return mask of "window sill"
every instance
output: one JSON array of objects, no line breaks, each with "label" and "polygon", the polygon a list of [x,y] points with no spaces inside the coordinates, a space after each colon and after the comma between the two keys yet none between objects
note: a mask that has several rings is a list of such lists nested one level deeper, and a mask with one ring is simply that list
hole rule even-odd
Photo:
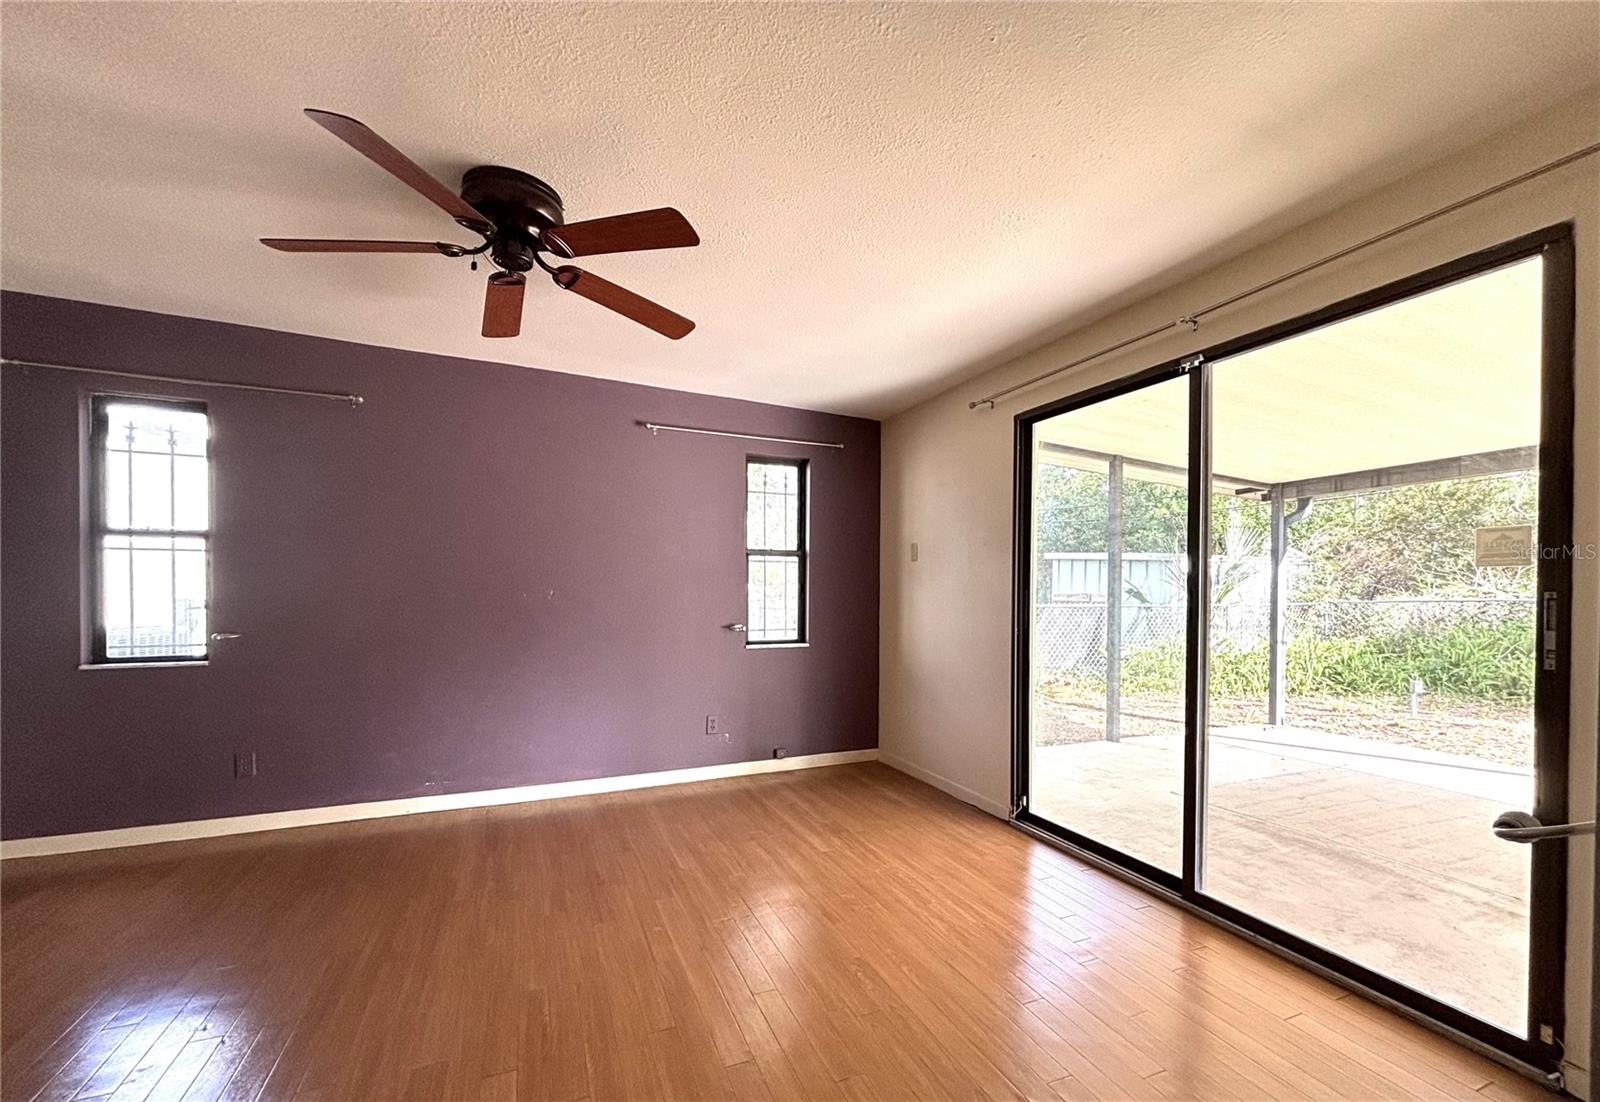
[{"label": "window sill", "polygon": [[811,644],[807,641],[800,642],[775,642],[767,643],[759,642],[746,644],[746,650],[787,649],[807,649]]},{"label": "window sill", "polygon": [[128,662],[93,663],[80,663],[76,668],[81,671],[94,670],[141,669],[203,667],[209,664],[208,660]]}]

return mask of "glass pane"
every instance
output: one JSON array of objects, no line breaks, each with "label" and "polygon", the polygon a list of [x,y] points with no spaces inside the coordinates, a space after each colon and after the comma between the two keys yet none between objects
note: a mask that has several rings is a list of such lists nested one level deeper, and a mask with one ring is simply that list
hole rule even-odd
[{"label": "glass pane", "polygon": [[174,654],[202,655],[206,652],[207,630],[207,584],[206,553],[204,541],[177,540],[175,553],[174,592]]},{"label": "glass pane", "polygon": [[799,468],[794,464],[752,463],[748,465],[748,480],[746,529],[748,550],[800,550],[799,483]]},{"label": "glass pane", "polygon": [[175,468],[174,498],[176,511],[173,519],[174,527],[189,530],[203,530],[208,527],[209,499],[208,465],[204,458],[180,456],[174,460]]},{"label": "glass pane", "polygon": [[1534,785],[1535,574],[1533,548],[1539,497],[1541,262],[1535,258],[1222,361],[1214,366],[1210,678],[1207,805],[1202,890],[1229,904],[1518,1035],[1526,1035],[1531,847],[1497,840],[1488,826],[1505,809],[1531,809]]},{"label": "glass pane", "polygon": [[131,491],[128,484],[128,452],[107,451],[106,456],[104,497],[106,513],[105,520],[107,528],[128,528],[128,496]]},{"label": "glass pane", "polygon": [[108,644],[115,641],[119,647],[125,647],[128,633],[132,626],[130,567],[131,558],[126,537],[105,537],[102,561],[103,574],[101,581],[102,615],[108,635]]},{"label": "glass pane", "polygon": [[115,402],[106,405],[107,428],[103,494],[107,528],[163,529],[175,527],[201,530],[209,524],[207,440],[207,417],[202,413],[169,405]]},{"label": "glass pane", "polygon": [[1181,872],[1186,624],[1188,379],[1177,377],[1045,420],[1034,426],[1032,681],[1029,809],[1035,814],[1171,873]]},{"label": "glass pane", "polygon": [[747,549],[758,549],[765,529],[765,495],[757,491],[749,491],[747,495],[746,535]]},{"label": "glass pane", "polygon": [[171,550],[139,549],[132,550],[133,622],[131,646],[134,654],[163,654],[173,652],[173,554]]},{"label": "glass pane", "polygon": [[105,407],[108,423],[108,448],[114,449],[205,456],[208,436],[207,418],[204,413],[159,403],[111,402]]},{"label": "glass pane", "polygon": [[800,590],[799,559],[788,556],[750,556],[748,560],[748,598],[747,637],[750,642],[797,641],[799,636]]},{"label": "glass pane", "polygon": [[170,456],[135,452],[129,457],[132,472],[131,489],[131,527],[146,529],[170,528],[172,524],[172,460]]},{"label": "glass pane", "polygon": [[790,529],[787,516],[793,509],[796,500],[791,497],[768,496],[770,504],[765,513],[765,531],[763,547],[771,549],[792,549],[793,542],[788,533]]},{"label": "glass pane", "polygon": [[207,635],[206,598],[207,581],[206,544],[204,539],[145,536],[107,536],[103,543],[101,587],[107,658],[150,658],[205,655]]},{"label": "glass pane", "polygon": [[165,412],[165,419],[173,434],[173,447],[175,454],[202,457],[206,457],[208,450],[209,424],[207,416],[199,411],[179,410],[170,410]]}]

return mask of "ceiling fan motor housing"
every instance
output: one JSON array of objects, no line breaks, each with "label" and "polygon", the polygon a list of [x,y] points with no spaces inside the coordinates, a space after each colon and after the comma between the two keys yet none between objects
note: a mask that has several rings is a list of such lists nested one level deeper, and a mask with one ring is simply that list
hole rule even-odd
[{"label": "ceiling fan motor housing", "polygon": [[564,222],[561,197],[550,185],[522,171],[502,166],[486,165],[469,169],[462,177],[461,198],[493,222],[494,231],[490,239],[490,256],[496,264],[507,271],[524,272],[534,267],[540,233]]}]

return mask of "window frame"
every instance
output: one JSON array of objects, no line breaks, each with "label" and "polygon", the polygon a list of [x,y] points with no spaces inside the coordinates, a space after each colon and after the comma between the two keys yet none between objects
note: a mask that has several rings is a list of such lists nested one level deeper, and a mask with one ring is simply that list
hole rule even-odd
[{"label": "window frame", "polygon": [[[745,519],[744,523],[746,615],[749,615],[751,590],[749,568],[752,557],[775,558],[794,558],[798,564],[799,590],[795,635],[779,639],[751,639],[749,633],[753,626],[747,624],[745,646],[749,648],[806,646],[809,642],[809,490],[810,460],[805,458],[748,454],[745,458],[743,488]],[[751,548],[751,534],[749,528],[749,472],[752,465],[776,465],[796,468],[796,515],[796,549]]]},{"label": "window frame", "polygon": [[[142,394],[102,392],[91,395],[89,446],[89,576],[88,581],[90,642],[87,666],[187,665],[207,663],[210,657],[210,612],[212,605],[212,542],[215,522],[211,416],[207,404],[200,400],[159,397]],[[206,418],[207,432],[205,447],[207,511],[207,528],[198,530],[173,528],[160,529],[111,528],[106,522],[108,481],[107,444],[109,436],[109,406],[124,404],[155,406],[199,413]],[[203,539],[207,628],[200,654],[148,654],[108,657],[104,601],[105,537],[148,535]]]}]

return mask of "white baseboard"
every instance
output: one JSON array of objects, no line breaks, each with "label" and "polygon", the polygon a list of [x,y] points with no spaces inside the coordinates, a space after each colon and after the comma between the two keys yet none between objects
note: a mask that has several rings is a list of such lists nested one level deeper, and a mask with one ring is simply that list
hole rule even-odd
[{"label": "white baseboard", "polygon": [[1008,809],[1005,804],[991,799],[972,789],[939,774],[901,758],[880,751],[877,758],[881,763],[910,776],[1001,819],[1009,819]]},{"label": "white baseboard", "polygon": [[472,792],[452,793],[71,834],[0,841],[0,860],[125,847],[351,821],[539,801],[877,760],[876,748],[695,767],[649,773],[568,781]]}]

